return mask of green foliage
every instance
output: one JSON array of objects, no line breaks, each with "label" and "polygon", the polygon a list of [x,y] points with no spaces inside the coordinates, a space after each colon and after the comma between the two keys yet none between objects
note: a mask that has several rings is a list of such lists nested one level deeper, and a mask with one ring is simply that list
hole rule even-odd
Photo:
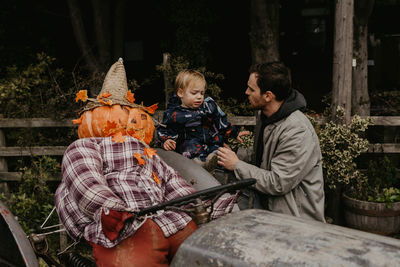
[{"label": "green foliage", "polygon": [[353,118],[349,125],[342,123],[344,116],[344,109],[338,106],[335,118],[319,128],[316,129],[319,138],[322,156],[323,158],[323,167],[325,183],[328,189],[334,189],[338,186],[347,185],[355,182],[360,183],[364,178],[363,174],[358,169],[355,160],[362,152],[367,152],[369,143],[365,138],[360,137],[361,133],[365,132],[368,126],[372,124],[371,119],[363,119],[356,115]]},{"label": "green foliage", "polygon": [[[41,53],[37,55],[37,62],[21,69],[15,65],[6,68],[7,74],[5,78],[0,79],[0,113],[5,117],[17,117],[21,118],[30,117],[53,117],[51,118],[70,116],[70,114],[65,114],[74,110],[74,93],[66,81],[65,75],[63,70],[59,68],[53,69],[53,64],[56,59]],[[66,88],[61,88],[60,84],[66,84]]]},{"label": "green foliage", "polygon": [[58,161],[48,156],[43,156],[32,161],[31,167],[23,167],[19,170],[22,174],[22,178],[16,191],[11,193],[11,198],[7,200],[3,194],[0,197],[17,218],[24,231],[28,234],[36,231],[37,227],[41,225],[52,209],[54,205],[54,194],[47,184],[47,181],[52,177],[60,174],[60,167]]},{"label": "green foliage", "polygon": [[209,51],[210,35],[209,30],[215,23],[218,17],[213,10],[208,1],[199,0],[197,1],[172,0],[168,1],[162,1],[161,11],[165,16],[167,21],[171,23],[175,29],[174,34],[174,38],[163,41],[161,45],[164,51],[170,51],[177,57],[182,56],[186,58],[190,58],[193,63],[197,65],[205,65],[210,57]]},{"label": "green foliage", "polygon": [[[245,135],[241,136],[241,138],[243,141],[243,143],[242,143],[235,139],[231,138],[230,137],[227,141],[227,143],[231,148],[231,149],[235,151],[239,148],[241,147],[244,148],[248,148],[253,147],[254,141],[254,133],[253,135],[252,131],[250,135]],[[243,127],[241,127],[240,131],[244,131],[247,130]]]},{"label": "green foliage", "polygon": [[400,178],[396,177],[396,168],[392,161],[386,156],[378,160],[370,160],[368,166],[365,179],[364,179],[362,184],[358,187],[352,187],[348,190],[348,194],[352,197],[361,200],[373,202],[386,203],[390,207],[390,203],[400,201]]},{"label": "green foliage", "polygon": [[388,208],[392,207],[391,206],[391,203],[400,201],[400,189],[398,188],[391,187],[389,188],[383,188],[382,192],[374,196],[369,196],[368,201],[371,202],[386,203]]},{"label": "green foliage", "polygon": [[381,116],[398,116],[400,113],[400,95],[399,91],[385,91],[379,90],[374,92],[370,92],[371,106],[371,114],[373,111],[374,115]]}]

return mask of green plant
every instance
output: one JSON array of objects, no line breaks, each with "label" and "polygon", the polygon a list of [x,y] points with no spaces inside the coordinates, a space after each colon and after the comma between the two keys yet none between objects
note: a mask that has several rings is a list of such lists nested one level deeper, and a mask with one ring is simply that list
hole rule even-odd
[{"label": "green plant", "polygon": [[21,226],[27,234],[31,233],[36,231],[38,226],[40,226],[49,214],[54,205],[54,195],[47,182],[56,175],[59,175],[60,169],[58,161],[53,158],[46,156],[45,156],[32,160],[31,167],[23,167],[19,169],[22,174],[22,177],[16,190],[12,192],[10,198],[6,199],[4,195],[0,196],[0,197],[6,204],[11,211],[18,219]]},{"label": "green plant", "polygon": [[[231,148],[231,149],[235,151],[240,147],[246,148],[253,147],[254,141],[254,135],[251,131],[250,135],[244,135],[240,138],[244,141],[242,143],[232,138],[228,138],[227,143]],[[241,127],[240,131],[243,131],[248,130],[243,127]]]},{"label": "green plant", "polygon": [[400,179],[396,177],[396,170],[395,165],[386,155],[378,160],[370,160],[368,166],[365,176],[365,178],[362,183],[359,187],[350,187],[347,193],[350,196],[357,199],[365,201],[382,203],[386,203],[389,208],[391,203],[400,201]]},{"label": "green plant", "polygon": [[325,183],[328,189],[333,189],[351,184],[351,185],[359,186],[365,178],[364,176],[357,167],[355,160],[362,152],[367,152],[369,143],[368,140],[360,136],[372,123],[370,118],[364,119],[356,115],[348,125],[343,122],[345,114],[343,107],[338,107],[334,118],[321,127],[316,128],[319,139],[323,161],[323,168]]}]

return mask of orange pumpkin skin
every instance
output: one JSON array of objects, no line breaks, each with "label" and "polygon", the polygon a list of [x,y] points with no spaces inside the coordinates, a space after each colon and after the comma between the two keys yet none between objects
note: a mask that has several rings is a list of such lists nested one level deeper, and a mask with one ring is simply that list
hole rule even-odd
[{"label": "orange pumpkin skin", "polygon": [[150,144],[151,140],[153,139],[155,127],[152,119],[149,115],[149,114],[138,108],[130,108],[128,122],[126,127],[128,134],[132,135],[131,134],[133,130],[137,138],[144,141],[146,144]]},{"label": "orange pumpkin skin", "polygon": [[102,106],[94,108],[95,109],[85,111],[82,116],[82,121],[78,128],[78,134],[79,138],[96,137],[105,137],[104,129],[108,122],[116,122],[119,128],[123,129],[123,135],[129,134],[149,144],[153,138],[155,127],[151,117],[144,111],[138,108],[132,108],[127,106],[115,105],[110,106]]}]

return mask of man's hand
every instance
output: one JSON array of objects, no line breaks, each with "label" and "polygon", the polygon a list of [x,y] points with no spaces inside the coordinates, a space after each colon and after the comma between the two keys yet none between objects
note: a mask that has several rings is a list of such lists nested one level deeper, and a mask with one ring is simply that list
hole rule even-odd
[{"label": "man's hand", "polygon": [[175,150],[176,148],[176,142],[174,141],[175,140],[169,139],[165,141],[163,145],[163,148],[168,151],[171,150]]},{"label": "man's hand", "polygon": [[225,168],[229,170],[234,170],[236,164],[239,160],[239,159],[234,151],[233,151],[227,146],[223,147],[218,148],[217,157],[218,155],[218,164]]},{"label": "man's hand", "polygon": [[240,132],[239,132],[237,137],[236,139],[241,143],[243,143],[243,139],[242,141],[241,136],[246,135],[251,135],[251,132],[249,131],[242,131]]}]

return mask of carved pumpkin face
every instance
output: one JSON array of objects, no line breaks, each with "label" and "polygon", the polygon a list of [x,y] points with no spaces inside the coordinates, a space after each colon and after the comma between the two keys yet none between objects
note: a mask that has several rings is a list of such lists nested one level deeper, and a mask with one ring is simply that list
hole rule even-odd
[{"label": "carved pumpkin face", "polygon": [[108,123],[115,123],[122,133],[124,135],[130,135],[148,144],[150,144],[154,134],[155,127],[151,116],[139,108],[131,107],[120,105],[113,105],[111,106],[100,106],[93,109],[85,111],[82,116],[82,120],[78,128],[78,134],[79,138],[94,137],[103,137],[110,136],[104,131]]}]

